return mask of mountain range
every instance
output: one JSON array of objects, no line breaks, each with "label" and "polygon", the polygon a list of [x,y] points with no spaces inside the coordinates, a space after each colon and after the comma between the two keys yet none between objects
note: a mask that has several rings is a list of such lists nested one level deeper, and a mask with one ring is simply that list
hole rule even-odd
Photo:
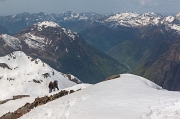
[{"label": "mountain range", "polygon": [[104,53],[96,49],[84,41],[84,39],[77,33],[67,29],[63,28],[54,22],[44,21],[45,22],[40,22],[29,27],[14,35],[15,36],[10,36],[6,34],[1,35],[0,40],[1,44],[0,51],[0,55],[2,56],[12,52],[18,50],[22,51],[33,58],[38,58],[45,62],[55,69],[61,72],[74,75],[84,82],[92,83],[96,83],[103,80],[108,76],[121,72],[126,72],[127,70],[126,66],[125,66],[114,59],[110,57]]},{"label": "mountain range", "polygon": [[[73,32],[75,31],[79,33],[78,35],[84,39],[90,44],[100,50],[106,53],[117,60],[125,65],[131,72],[145,77],[155,82],[160,85],[164,88],[171,90],[179,90],[180,85],[176,83],[177,87],[168,83],[173,83],[175,79],[173,73],[170,73],[171,77],[171,80],[166,78],[158,79],[160,78],[154,78],[153,76],[159,75],[159,77],[165,77],[166,73],[172,72],[170,68],[166,69],[161,67],[160,63],[156,64],[156,68],[151,68],[151,70],[147,70],[152,64],[150,63],[161,61],[160,59],[163,57],[168,57],[170,56],[165,54],[171,53],[175,50],[172,47],[178,44],[180,29],[180,13],[173,16],[167,16],[151,12],[140,14],[133,12],[115,13],[102,15],[94,13],[77,13],[72,11],[68,11],[60,14],[52,14],[38,13],[34,14],[24,13],[16,15],[4,16],[0,16],[0,24],[8,30],[10,34],[14,34],[14,36],[19,38],[24,36],[19,34],[29,33],[27,31],[23,32],[21,30],[38,22],[47,21],[53,21],[65,28],[69,29]],[[163,63],[164,67],[168,67],[171,63],[169,62]],[[67,69],[59,70],[60,71],[65,71],[66,73],[70,73],[75,70],[73,68],[71,72],[68,72]],[[158,69],[161,69],[163,73],[156,74]],[[120,66],[124,73],[128,70],[124,70],[122,65]],[[57,64],[50,63],[54,65],[56,68]],[[172,71],[177,72],[177,68]],[[180,76],[176,76],[177,81]],[[171,60],[174,62],[179,63],[175,60]],[[81,75],[77,74],[77,78]],[[107,68],[104,67],[102,71]],[[99,62],[104,60],[100,59]],[[91,67],[90,65],[87,67]]]},{"label": "mountain range", "polygon": [[[0,119],[8,118],[32,119],[53,118],[74,119],[132,119],[136,118],[145,119],[180,119],[180,100],[179,102],[180,90],[180,24],[180,14],[173,16],[163,16],[162,14],[150,13],[139,14],[134,12],[116,13],[102,15],[94,13],[77,13],[72,11],[68,11],[60,14],[50,14],[40,13],[34,14],[24,13],[16,15],[4,16],[0,16],[0,110]],[[49,93],[48,86],[49,82],[57,79],[60,90]],[[127,74],[128,71],[138,75]]]}]

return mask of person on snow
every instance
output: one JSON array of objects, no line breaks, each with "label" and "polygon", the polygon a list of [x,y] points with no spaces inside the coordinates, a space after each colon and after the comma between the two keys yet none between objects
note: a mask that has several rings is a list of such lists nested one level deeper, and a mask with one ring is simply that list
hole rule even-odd
[{"label": "person on snow", "polygon": [[59,91],[58,85],[58,81],[56,80],[54,80],[53,84],[54,88],[54,92],[56,87]]},{"label": "person on snow", "polygon": [[49,86],[49,93],[53,92],[52,91],[52,89],[54,89],[53,83],[54,82],[50,81]]}]

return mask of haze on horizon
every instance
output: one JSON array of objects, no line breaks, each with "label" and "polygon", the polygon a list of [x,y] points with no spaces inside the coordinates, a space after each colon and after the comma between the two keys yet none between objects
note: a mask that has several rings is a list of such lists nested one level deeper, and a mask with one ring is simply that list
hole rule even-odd
[{"label": "haze on horizon", "polygon": [[102,14],[104,13],[119,12],[131,11],[140,13],[151,12],[161,13],[172,14],[180,13],[180,0],[0,0],[0,16],[3,15],[14,15],[16,14],[25,12],[32,13],[44,12],[49,14],[50,13],[61,13],[65,11],[70,10],[81,13],[82,12],[94,12]]}]

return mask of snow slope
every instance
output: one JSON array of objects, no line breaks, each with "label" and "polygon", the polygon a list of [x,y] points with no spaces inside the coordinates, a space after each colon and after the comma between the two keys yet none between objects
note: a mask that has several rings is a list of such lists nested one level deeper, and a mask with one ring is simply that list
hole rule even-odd
[{"label": "snow slope", "polygon": [[[5,114],[9,112],[13,112],[18,109],[18,108],[23,106],[27,103],[31,103],[34,102],[35,98],[37,98],[36,96],[32,96],[30,97],[25,97],[20,99],[12,100],[9,101],[5,103],[0,105],[0,110],[1,108],[0,113],[0,117]],[[72,90],[76,91],[77,90],[86,88],[90,86],[90,84],[76,84],[78,85],[74,85],[74,86],[63,89],[64,90],[68,91]],[[52,93],[46,94],[48,96],[54,95],[55,94],[61,91],[55,91],[55,92],[53,91]],[[43,97],[44,95],[40,95],[39,97]]]},{"label": "snow slope", "polygon": [[20,118],[21,119],[80,119],[180,119],[180,92],[171,92],[163,89],[157,85],[148,80],[141,77],[129,74],[122,74],[120,78],[104,82],[94,85],[90,86],[87,88],[82,90],[58,99],[44,105],[36,108]]},{"label": "snow slope", "polygon": [[43,62],[39,59],[33,59],[24,53],[20,51],[16,51],[4,57],[0,57],[0,100],[2,100],[10,98],[14,95],[20,95],[22,94],[29,95],[33,96],[44,95],[48,93],[48,85],[50,81],[58,80],[59,88],[61,89],[69,87],[76,85],[77,84],[68,80],[67,76],[55,70],[48,65]]}]

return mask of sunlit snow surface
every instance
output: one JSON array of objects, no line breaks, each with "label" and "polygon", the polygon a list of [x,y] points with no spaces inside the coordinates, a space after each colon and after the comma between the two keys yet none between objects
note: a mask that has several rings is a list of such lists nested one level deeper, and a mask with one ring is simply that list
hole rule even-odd
[{"label": "sunlit snow surface", "polygon": [[145,14],[140,14],[132,12],[124,12],[126,13],[121,13],[115,14],[107,18],[104,22],[108,24],[109,27],[113,28],[117,28],[118,26],[133,27],[138,27],[150,25],[158,25],[163,24],[167,27],[168,27],[173,30],[177,32],[178,33],[180,33],[180,25],[176,23],[173,22],[176,21],[180,21],[180,14],[176,14],[175,17],[171,16],[164,17],[160,15],[156,14],[152,12],[144,13]]},{"label": "sunlit snow surface", "polygon": [[[0,62],[2,66],[0,66],[0,100],[2,100],[10,98],[14,95],[18,95],[22,94],[34,96],[44,95],[49,93],[48,89],[48,85],[50,81],[58,80],[59,88],[61,89],[73,86],[75,85],[75,83],[68,80],[68,78],[63,75],[59,72],[55,70],[45,63],[43,62],[39,59],[33,59],[24,53],[20,51],[16,51],[4,57],[0,57]],[[5,64],[8,66],[3,67],[3,64]],[[39,84],[34,82],[39,81]]]},{"label": "sunlit snow surface", "polygon": [[31,111],[19,119],[180,119],[180,92],[172,92],[164,90],[157,85],[141,77],[129,74],[124,74],[119,78],[94,85],[90,86],[87,88],[56,100],[48,103],[45,105],[36,108]]},{"label": "sunlit snow surface", "polygon": [[[5,114],[9,112],[13,112],[18,109],[18,108],[23,106],[27,103],[31,103],[34,102],[35,98],[38,98],[35,96],[31,96],[29,97],[25,97],[20,99],[12,100],[0,105],[0,117]],[[90,86],[90,84],[79,84],[75,85],[71,87],[63,89],[64,90],[68,91],[72,90],[77,91],[75,90],[83,89]],[[57,91],[53,91],[52,93],[47,93],[46,95],[51,96],[49,95],[53,95],[59,92],[60,91],[55,90]],[[37,96],[39,97],[43,97],[44,95],[42,94],[42,95]],[[36,91],[38,90],[33,90]]]},{"label": "sunlit snow surface", "polygon": [[114,22],[111,25],[111,27],[115,28],[120,25],[120,26],[133,27],[145,26],[149,24],[158,24],[161,18],[161,16],[160,18],[157,14],[150,12],[152,13],[137,14],[139,13],[130,12],[126,12],[124,13],[116,14],[112,16],[111,16],[104,21],[109,22]]},{"label": "sunlit snow surface", "polygon": [[59,27],[60,27],[57,23],[49,21],[43,21],[45,22],[40,22],[34,25],[38,25],[38,30],[41,31],[43,26],[46,28],[49,27],[56,27],[54,28]]}]

